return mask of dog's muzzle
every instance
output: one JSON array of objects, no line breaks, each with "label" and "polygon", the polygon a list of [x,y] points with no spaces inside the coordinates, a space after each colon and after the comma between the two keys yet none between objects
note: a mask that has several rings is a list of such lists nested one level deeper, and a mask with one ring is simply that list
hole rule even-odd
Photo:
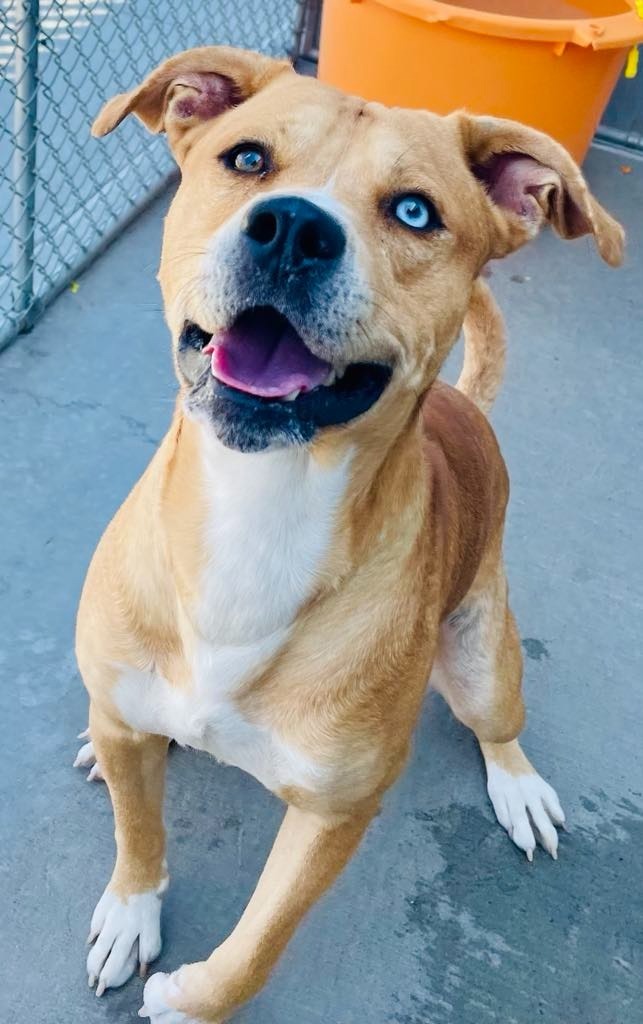
[{"label": "dog's muzzle", "polygon": [[233,313],[227,327],[211,335],[194,321],[186,321],[179,340],[178,367],[189,389],[186,401],[187,409],[208,417],[220,439],[228,446],[245,451],[258,451],[270,447],[309,442],[320,429],[345,424],[366,412],[378,399],[391,378],[392,368],[382,362],[348,362],[341,337],[355,329],[354,316],[345,311],[351,308],[346,261],[347,239],[344,228],[330,213],[302,196],[276,196],[258,201],[245,214],[233,249],[234,279],[226,290]]}]

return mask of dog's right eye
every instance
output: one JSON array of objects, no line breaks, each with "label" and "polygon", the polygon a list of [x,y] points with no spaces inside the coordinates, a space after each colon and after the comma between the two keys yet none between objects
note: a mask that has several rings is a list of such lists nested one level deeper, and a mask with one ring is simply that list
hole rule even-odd
[{"label": "dog's right eye", "polygon": [[256,143],[244,142],[237,145],[222,155],[221,160],[227,168],[237,173],[247,175],[260,175],[266,173],[270,168],[269,156],[264,147]]}]

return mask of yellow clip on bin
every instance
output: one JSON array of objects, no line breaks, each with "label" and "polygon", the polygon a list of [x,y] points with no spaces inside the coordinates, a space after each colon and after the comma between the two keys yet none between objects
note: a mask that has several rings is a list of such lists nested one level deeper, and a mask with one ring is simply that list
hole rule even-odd
[{"label": "yellow clip on bin", "polygon": [[639,56],[638,45],[634,45],[630,50],[628,54],[624,73],[626,78],[632,79],[636,77],[638,72]]},{"label": "yellow clip on bin", "polygon": [[[643,39],[642,1],[638,0],[467,0],[449,3],[432,0],[325,0],[320,49],[319,79],[371,100],[445,113],[463,107],[473,112],[514,118],[547,132],[564,144],[578,161],[582,161],[614,86],[633,47]],[[634,59],[629,59],[628,74],[635,74]]]}]

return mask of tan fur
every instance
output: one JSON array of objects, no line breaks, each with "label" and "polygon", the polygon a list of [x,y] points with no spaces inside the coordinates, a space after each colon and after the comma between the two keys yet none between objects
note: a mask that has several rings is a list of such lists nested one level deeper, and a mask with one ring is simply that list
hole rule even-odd
[{"label": "tan fur", "polygon": [[534,770],[516,740],[512,742],[500,743],[480,742],[481,750],[486,761],[492,760],[506,771],[515,776],[522,774],[528,774]]},{"label": "tan fur", "polygon": [[[181,969],[172,1003],[196,1021],[220,1022],[262,985],[301,917],[349,859],[385,790],[402,770],[432,664],[438,685],[459,717],[475,730],[486,756],[511,772],[526,771],[515,739],[523,724],[520,645],[509,607],[500,547],[509,483],[492,429],[473,403],[487,411],[502,377],[504,339],[501,318],[479,273],[486,262],[531,237],[518,217],[494,206],[470,167],[507,148],[530,154],[550,169],[539,204],[563,236],[593,231],[603,257],[616,263],[622,246],[622,231],[589,194],[578,170],[561,148],[541,134],[508,122],[386,109],[297,77],[284,64],[226,48],[205,48],[178,56],[155,71],[142,86],[109,102],[95,122],[95,134],[106,134],[130,111],[154,130],[166,130],[182,170],[182,181],[166,222],[160,273],[167,318],[175,341],[188,314],[208,330],[216,330],[199,290],[199,267],[209,239],[257,190],[332,187],[333,195],[349,210],[361,247],[358,256],[375,299],[345,358],[394,359],[397,369],[390,386],[366,416],[317,438],[310,449],[320,466],[333,466],[352,451],[350,474],[324,565],[283,646],[240,689],[235,699],[240,714],[268,729],[326,770],[320,787],[284,786],[278,793],[290,806],[258,887],[236,929],[206,962]],[[114,804],[118,853],[112,887],[123,898],[159,884],[163,876],[162,777],[167,739],[134,732],[121,721],[113,696],[118,666],[155,670],[174,686],[190,691],[192,657],[198,634],[195,612],[204,565],[205,495],[201,428],[185,415],[180,395],[172,425],[149,467],[107,529],[89,570],[78,617],[77,657],[91,698],[91,734]],[[382,218],[380,200],[393,188],[422,189],[432,196],[449,230],[421,242]],[[239,139],[259,137],[276,142],[280,170],[275,184],[231,180],[216,155]],[[218,72],[234,80],[238,105],[213,120],[182,119],[177,98],[193,88],[194,71]],[[467,349],[458,391],[434,380],[464,321]]]},{"label": "tan fur", "polygon": [[504,372],[506,343],[503,319],[489,288],[480,277],[474,284],[468,309],[465,316],[463,326],[465,345],[463,366],[456,387],[465,394],[485,413],[489,411],[499,389]]}]

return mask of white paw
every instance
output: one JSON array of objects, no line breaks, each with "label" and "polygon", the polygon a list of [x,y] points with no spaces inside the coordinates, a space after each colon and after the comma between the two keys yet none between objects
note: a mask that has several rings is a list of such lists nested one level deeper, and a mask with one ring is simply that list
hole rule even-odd
[{"label": "white paw", "polygon": [[101,996],[106,989],[122,986],[134,973],[139,962],[141,966],[141,976],[145,974],[147,965],[158,957],[161,947],[160,917],[161,913],[161,894],[168,883],[164,883],[159,889],[132,895],[125,902],[107,888],[96,907],[92,918],[88,942],[94,943],[87,957],[88,982],[91,988],[96,984],[96,995]]},{"label": "white paw", "polygon": [[200,1022],[188,1017],[182,1012],[173,1008],[169,1003],[169,999],[177,1000],[181,996],[179,970],[170,974],[160,972],[152,975],[145,985],[143,997],[144,1003],[139,1012],[139,1017],[149,1018],[152,1024],[200,1024]]},{"label": "white paw", "polygon": [[78,735],[78,739],[88,739],[88,742],[84,743],[79,750],[73,763],[73,767],[90,768],[87,778],[87,782],[99,781],[103,781],[104,777],[97,761],[92,741],[89,739],[89,730],[86,730]]},{"label": "white paw", "polygon": [[536,836],[553,858],[557,860],[558,838],[556,826],[564,826],[565,816],[555,790],[536,773],[513,775],[492,763],[488,767],[488,793],[498,820],[515,844],[526,853],[528,860],[532,861],[536,843]]}]

